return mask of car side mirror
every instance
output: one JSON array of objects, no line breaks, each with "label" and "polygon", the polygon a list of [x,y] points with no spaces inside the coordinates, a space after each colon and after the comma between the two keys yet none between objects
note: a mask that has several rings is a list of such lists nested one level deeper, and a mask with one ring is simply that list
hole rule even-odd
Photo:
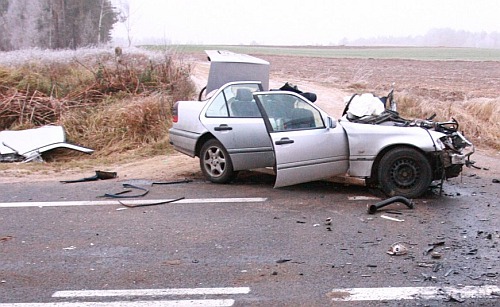
[{"label": "car side mirror", "polygon": [[328,126],[329,130],[331,127],[331,129],[336,128],[337,124],[337,121],[329,116],[328,116],[327,120],[328,122]]}]

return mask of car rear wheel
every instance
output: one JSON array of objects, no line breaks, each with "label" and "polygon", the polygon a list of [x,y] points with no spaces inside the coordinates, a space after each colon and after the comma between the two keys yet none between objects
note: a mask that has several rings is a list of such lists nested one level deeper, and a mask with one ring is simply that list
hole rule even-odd
[{"label": "car rear wheel", "polygon": [[378,169],[378,181],[383,192],[390,196],[395,196],[397,195],[412,198],[418,197],[427,191],[432,180],[432,170],[429,162],[423,154],[412,148],[401,147],[392,149],[385,154],[380,161]]},{"label": "car rear wheel", "polygon": [[217,139],[210,139],[202,147],[200,153],[200,167],[203,173],[208,180],[215,183],[227,183],[234,179],[237,174],[233,169],[231,158],[222,144]]}]

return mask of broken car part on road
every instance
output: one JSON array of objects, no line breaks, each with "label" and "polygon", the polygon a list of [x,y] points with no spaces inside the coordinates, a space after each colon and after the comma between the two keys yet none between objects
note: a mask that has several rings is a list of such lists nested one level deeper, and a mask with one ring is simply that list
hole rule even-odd
[{"label": "broken car part on road", "polygon": [[188,179],[185,179],[181,180],[172,181],[158,182],[153,182],[152,185],[165,185],[174,184],[185,183],[189,183],[193,181],[194,180]]},{"label": "broken car part on road", "polygon": [[69,180],[59,181],[62,183],[70,183],[85,182],[90,181],[103,180],[112,179],[117,177],[117,173],[116,172],[112,172],[102,171],[97,170],[95,175],[93,176],[80,179],[73,180]]},{"label": "broken car part on road", "polygon": [[131,195],[122,195],[130,192],[133,190],[125,190],[120,192],[114,193],[106,193],[102,196],[104,197],[117,198],[126,198],[141,197],[147,195],[149,192],[149,190],[145,188],[140,187],[130,184],[126,183],[122,183],[123,188],[128,188],[135,189],[143,191],[143,193]]},{"label": "broken car part on road", "polygon": [[408,248],[403,244],[399,242],[392,244],[390,248],[387,252],[390,255],[398,256],[407,254],[408,250]]},{"label": "broken car part on road", "polygon": [[9,131],[5,130],[0,132],[0,162],[20,162],[43,161],[41,154],[48,151],[58,148],[65,148],[75,150],[89,154],[95,150],[88,148],[72,144],[66,142],[65,132],[62,126],[42,126],[44,127],[17,131]]},{"label": "broken car part on road", "polygon": [[142,207],[148,206],[152,206],[166,204],[176,202],[185,199],[185,197],[181,197],[179,198],[178,198],[166,201],[157,202],[141,204],[131,205],[133,204],[126,204],[120,201],[118,201],[121,205],[129,208]]},{"label": "broken car part on road", "polygon": [[414,205],[412,201],[405,197],[401,196],[395,196],[393,197],[392,197],[372,205],[368,205],[368,212],[369,214],[373,214],[379,209],[393,203],[397,202],[405,204],[408,208],[413,209]]}]

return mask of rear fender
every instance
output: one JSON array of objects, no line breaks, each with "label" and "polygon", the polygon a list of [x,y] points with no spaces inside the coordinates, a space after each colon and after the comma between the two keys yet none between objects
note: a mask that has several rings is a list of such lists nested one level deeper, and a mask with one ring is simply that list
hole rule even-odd
[{"label": "rear fender", "polygon": [[196,144],[195,151],[195,156],[199,158],[200,154],[201,149],[205,142],[206,142],[211,139],[215,139],[215,136],[212,134],[208,132],[204,134],[198,139],[198,140]]}]

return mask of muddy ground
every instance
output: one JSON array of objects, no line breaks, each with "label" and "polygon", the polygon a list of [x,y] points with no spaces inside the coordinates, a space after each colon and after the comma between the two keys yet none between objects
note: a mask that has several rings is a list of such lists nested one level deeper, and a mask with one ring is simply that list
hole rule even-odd
[{"label": "muddy ground", "polygon": [[[430,102],[437,101],[461,101],[474,98],[499,98],[500,78],[500,62],[462,61],[426,61],[387,59],[347,59],[265,55],[255,54],[271,63],[271,88],[278,88],[286,82],[290,82],[299,86],[302,90],[314,92],[318,95],[317,104],[334,117],[340,117],[344,104],[344,98],[358,92],[373,92],[378,95],[384,95],[389,91],[392,82],[395,82],[396,95],[403,94]],[[142,157],[132,158],[129,162],[109,163],[100,166],[89,162],[87,166],[74,167],[58,165],[54,167],[48,163],[34,167],[22,164],[0,165],[0,182],[40,181],[69,179],[92,175],[95,169],[115,171],[123,178],[146,178],[157,180],[186,177],[202,177],[198,165],[198,159],[193,159],[183,155],[170,153],[166,155],[148,158]],[[500,152],[487,148],[478,148],[477,154],[473,155],[479,166],[487,168],[488,177],[497,178],[500,173]],[[193,79],[199,89],[205,85],[209,66],[203,54],[188,55],[188,60],[193,62]],[[82,159],[83,155],[77,154],[75,159]]]}]

